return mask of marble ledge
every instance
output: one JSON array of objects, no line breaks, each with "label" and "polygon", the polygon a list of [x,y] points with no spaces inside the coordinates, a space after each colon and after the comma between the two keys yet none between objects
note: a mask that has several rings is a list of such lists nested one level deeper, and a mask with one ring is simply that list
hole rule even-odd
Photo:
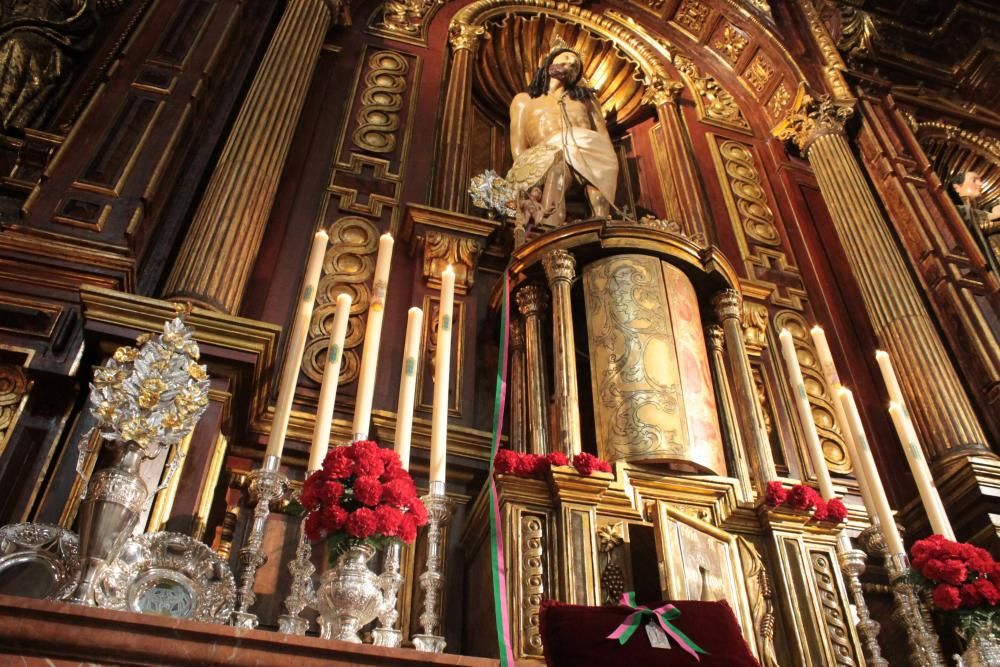
[{"label": "marble ledge", "polygon": [[462,667],[497,667],[497,660],[448,654],[438,655],[419,652],[411,649],[393,649],[306,637],[294,637],[271,631],[249,630],[151,615],[145,615],[9,596],[0,595],[0,665],[23,665],[27,667],[64,667],[79,665],[98,667],[129,665],[211,666],[216,665],[259,667],[290,663],[297,667],[390,665],[404,667],[443,665]]}]

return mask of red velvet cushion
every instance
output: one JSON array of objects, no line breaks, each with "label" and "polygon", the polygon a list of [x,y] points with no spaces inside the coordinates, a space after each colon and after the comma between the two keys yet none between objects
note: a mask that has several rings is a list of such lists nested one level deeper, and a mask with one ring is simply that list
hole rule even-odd
[{"label": "red velvet cushion", "polygon": [[[760,667],[746,643],[734,614],[726,602],[677,601],[672,603],[682,614],[671,622],[709,654],[700,654],[700,662],[671,640],[671,649],[651,648],[645,629],[645,621],[624,645],[607,637],[622,623],[631,611],[628,607],[593,607],[563,604],[548,599],[541,607],[540,626],[547,667],[585,667],[592,665],[599,667],[684,667],[697,665],[701,667]],[[665,603],[652,603],[645,606],[655,609]],[[653,619],[649,614],[644,619]]]}]

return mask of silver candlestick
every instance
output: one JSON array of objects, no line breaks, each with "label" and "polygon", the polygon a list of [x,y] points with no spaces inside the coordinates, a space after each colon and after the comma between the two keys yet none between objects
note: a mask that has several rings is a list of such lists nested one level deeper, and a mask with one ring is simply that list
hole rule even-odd
[{"label": "silver candlestick", "polygon": [[374,644],[378,646],[391,647],[397,647],[401,645],[402,633],[396,626],[399,615],[397,608],[398,593],[403,581],[403,577],[400,572],[401,548],[400,543],[393,543],[386,548],[383,564],[383,571],[379,578],[379,585],[383,592],[384,599],[379,614],[379,627],[373,631]]},{"label": "silver candlestick", "polygon": [[443,529],[450,520],[452,512],[452,504],[445,494],[443,482],[431,482],[429,493],[421,498],[428,513],[426,570],[419,578],[424,594],[424,608],[419,620],[425,632],[412,637],[415,648],[420,651],[442,653],[446,645],[444,637],[433,633],[439,629],[442,607],[441,592],[444,584],[443,563]]},{"label": "silver candlestick", "polygon": [[268,560],[263,551],[263,540],[270,509],[270,503],[282,497],[288,479],[279,471],[280,457],[270,455],[265,457],[262,467],[249,473],[249,498],[256,503],[250,533],[244,545],[239,552],[240,576],[236,599],[236,608],[232,614],[232,625],[248,629],[257,628],[259,618],[248,610],[256,600],[254,589],[257,569]]},{"label": "silver candlestick", "polygon": [[920,599],[918,588],[906,575],[909,568],[909,558],[904,554],[896,554],[885,557],[896,607],[894,615],[905,627],[911,651],[911,664],[917,667],[946,667],[938,636]]},{"label": "silver candlestick", "polygon": [[861,575],[865,572],[867,555],[863,551],[853,548],[849,538],[844,534],[838,549],[838,561],[846,582],[856,609],[858,621],[856,626],[862,639],[864,646],[867,650],[866,663],[869,667],[889,667],[888,661],[882,657],[878,637],[880,630],[880,624],[871,617],[863,592],[861,581]]},{"label": "silver candlestick", "polygon": [[279,616],[279,631],[285,634],[304,636],[309,627],[309,620],[300,617],[301,612],[315,601],[315,593],[312,579],[312,575],[316,569],[311,560],[312,552],[311,547],[305,532],[305,520],[300,521],[296,558],[288,566],[293,578],[290,591],[285,600],[286,614]]}]

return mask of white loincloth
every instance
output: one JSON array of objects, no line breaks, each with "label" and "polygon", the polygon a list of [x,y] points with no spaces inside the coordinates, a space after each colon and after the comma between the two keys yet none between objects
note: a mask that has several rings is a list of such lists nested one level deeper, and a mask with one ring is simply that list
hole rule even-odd
[{"label": "white loincloth", "polygon": [[527,192],[536,185],[543,185],[545,175],[556,160],[562,157],[585,182],[597,188],[613,205],[617,187],[618,161],[614,148],[607,135],[590,129],[570,127],[566,132],[556,133],[544,142],[522,152],[515,160],[505,179],[520,191]]}]

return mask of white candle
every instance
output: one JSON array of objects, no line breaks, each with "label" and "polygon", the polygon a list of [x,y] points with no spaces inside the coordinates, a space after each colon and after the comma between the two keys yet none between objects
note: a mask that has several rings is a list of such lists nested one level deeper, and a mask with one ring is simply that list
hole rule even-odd
[{"label": "white candle", "polygon": [[903,543],[898,531],[885,491],[878,473],[864,429],[851,391],[842,387],[838,393],[838,398],[841,402],[849,423],[854,439],[858,446],[858,463],[863,466],[865,475],[869,483],[873,501],[876,507],[876,512],[890,555],[905,554]]},{"label": "white candle", "polygon": [[315,234],[307,261],[303,285],[287,344],[285,357],[279,383],[279,393],[265,455],[280,458],[283,448],[308,331],[328,240],[328,235],[323,229]]},{"label": "white candle", "polygon": [[838,397],[838,393],[841,386],[840,380],[824,330],[817,325],[813,327],[810,331],[828,387],[834,399],[832,403],[835,417],[852,462],[854,474],[859,486],[859,491],[868,514],[872,517],[876,516],[876,507],[871,494],[869,483],[859,462],[858,447],[855,441],[842,405]]},{"label": "white candle", "polygon": [[371,416],[381,332],[394,241],[392,236],[386,232],[380,238],[370,303],[368,311],[356,399],[356,405],[352,430],[355,441],[367,439]]},{"label": "white candle", "polygon": [[403,364],[400,381],[400,387],[397,410],[395,451],[399,456],[404,469],[409,469],[410,449],[417,372],[422,350],[421,339],[423,319],[423,313],[420,308],[414,307],[409,309],[403,356]]},{"label": "white candle", "polygon": [[437,481],[443,486],[445,480],[448,418],[451,345],[453,322],[453,308],[455,275],[450,265],[442,272],[439,311],[439,323],[438,327],[433,398],[430,464],[430,481],[432,485]]},{"label": "white candle", "polygon": [[882,350],[877,350],[875,355],[883,378],[888,390],[890,401],[897,402],[905,409],[905,404],[898,380],[892,365],[891,359],[888,353]]},{"label": "white candle", "polygon": [[788,372],[795,396],[795,401],[805,435],[809,453],[819,484],[821,495],[827,500],[834,498],[835,494],[832,483],[813,418],[811,409],[805,389],[804,382],[799,365],[792,335],[787,329],[782,329],[779,335],[783,354]]},{"label": "white candle", "polygon": [[901,405],[894,401],[890,403],[889,411],[901,442],[932,529],[934,533],[942,535],[948,539],[954,541],[955,535],[932,477],[925,457],[911,421],[907,418]]},{"label": "white candle", "polygon": [[324,370],[307,472],[311,472],[320,468],[327,453],[330,439],[330,431],[342,360],[344,343],[349,319],[352,300],[349,294],[341,294],[337,297],[335,315],[329,338],[327,358]]}]

